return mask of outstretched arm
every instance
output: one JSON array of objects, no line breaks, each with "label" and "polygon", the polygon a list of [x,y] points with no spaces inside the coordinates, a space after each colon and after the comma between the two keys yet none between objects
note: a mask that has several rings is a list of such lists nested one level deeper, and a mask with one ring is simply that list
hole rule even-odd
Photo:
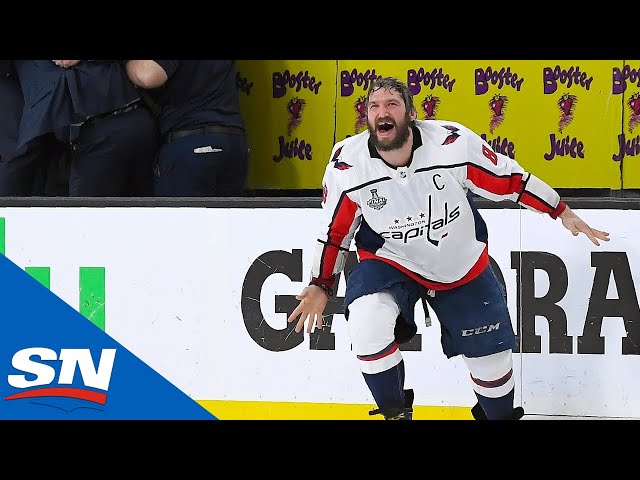
[{"label": "outstretched arm", "polygon": [[[319,330],[323,327],[322,314],[335,286],[337,274],[344,269],[352,240],[361,220],[360,208],[346,193],[349,189],[348,183],[344,184],[344,176],[335,172],[342,172],[334,167],[335,160],[328,163],[323,178],[322,222],[316,244],[310,282],[296,298],[301,302],[288,318],[289,324],[299,318],[296,323],[295,332],[300,333],[308,319],[306,333],[311,333],[314,323]],[[337,143],[332,150],[332,158],[336,158],[342,148],[342,143]]]},{"label": "outstretched arm", "polygon": [[609,241],[609,233],[592,228],[574,212],[570,208],[569,206],[566,206],[563,212],[559,216],[564,227],[568,229],[576,237],[581,231],[597,246],[601,245],[598,240]]},{"label": "outstretched arm", "polygon": [[525,171],[515,160],[503,154],[495,152],[482,138],[466,128],[469,140],[469,160],[464,181],[467,187],[472,191],[486,198],[496,201],[509,199],[532,211],[548,214],[553,219],[560,218],[564,226],[576,237],[582,231],[596,246],[600,245],[599,240],[609,241],[609,233],[592,228],[577,215],[562,201],[558,192],[545,182],[529,172]]}]

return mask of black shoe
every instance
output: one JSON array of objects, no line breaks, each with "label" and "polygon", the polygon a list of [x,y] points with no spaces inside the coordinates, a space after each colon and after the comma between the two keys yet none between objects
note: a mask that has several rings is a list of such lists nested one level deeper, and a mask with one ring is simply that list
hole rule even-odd
[{"label": "black shoe", "polygon": [[405,397],[405,408],[398,408],[376,409],[369,411],[369,415],[383,414],[385,420],[413,420],[413,408],[412,408],[414,397],[414,392],[411,388],[404,391]]},{"label": "black shoe", "polygon": [[521,419],[524,415],[525,413],[523,408],[521,407],[515,407],[512,412],[509,416],[504,419],[507,420],[517,420]]},{"label": "black shoe", "polygon": [[487,417],[483,409],[479,403],[477,403],[472,407],[471,412],[472,415],[474,420],[487,420]]},{"label": "black shoe", "polygon": [[413,407],[412,409],[414,398],[414,393],[413,389],[405,389],[404,392],[405,397],[404,420],[413,420]]},{"label": "black shoe", "polygon": [[[471,412],[474,420],[488,420],[486,415],[480,404],[476,403],[473,408],[472,406]],[[521,407],[515,407],[510,414],[500,420],[517,420],[521,419],[524,415],[524,409]]]}]

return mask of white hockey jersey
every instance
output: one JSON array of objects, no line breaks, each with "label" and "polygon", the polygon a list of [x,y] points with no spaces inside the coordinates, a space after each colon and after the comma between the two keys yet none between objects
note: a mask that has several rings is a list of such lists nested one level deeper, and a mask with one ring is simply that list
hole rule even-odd
[{"label": "white hockey jersey", "polygon": [[375,258],[393,265],[428,288],[435,290],[446,290],[465,283],[476,277],[489,264],[486,224],[468,198],[468,191],[494,201],[511,200],[533,211],[549,214],[554,219],[566,208],[557,192],[541,180],[526,171],[514,160],[493,150],[481,137],[460,123],[440,120],[416,120],[413,129],[413,156],[408,166],[396,167],[388,165],[369,142],[370,136],[368,131],[347,138],[335,144],[323,177],[322,224],[311,272],[312,282],[334,287],[336,274],[342,271],[354,237],[359,260]]}]

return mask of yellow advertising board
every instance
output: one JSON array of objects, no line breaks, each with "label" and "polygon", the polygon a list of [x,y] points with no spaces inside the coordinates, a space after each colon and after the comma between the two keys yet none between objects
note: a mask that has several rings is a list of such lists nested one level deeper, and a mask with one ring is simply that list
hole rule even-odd
[{"label": "yellow advertising board", "polygon": [[364,61],[339,61],[338,66],[339,89],[336,110],[337,138],[343,138],[366,129],[366,113],[363,108],[368,86],[375,76],[395,76],[405,81],[414,97],[419,119],[436,119],[457,121],[469,127],[484,138],[496,150],[515,159],[527,170],[558,188],[620,188],[619,166],[610,160],[609,152],[614,144],[621,116],[621,102],[610,95],[610,79],[613,66],[621,66],[622,62],[610,61],[544,61],[520,60],[516,61],[466,60],[403,60],[399,61],[368,60]]},{"label": "yellow advertising board", "polygon": [[640,120],[640,63],[620,60],[280,60],[240,60],[238,82],[251,150],[248,189],[319,189],[333,143],[366,130],[365,100],[370,83],[379,76],[395,76],[406,82],[413,95],[419,118],[457,121],[477,132],[496,150],[513,158],[526,169],[556,188],[600,188],[621,189],[621,177],[625,188],[640,188],[640,163],[633,158],[640,150],[638,132]]},{"label": "yellow advertising board", "polygon": [[342,138],[366,130],[366,115],[364,104],[370,83],[378,76],[394,76],[406,82],[413,97],[419,119],[451,119],[474,128],[474,124],[479,125],[480,116],[469,107],[473,97],[472,82],[474,77],[468,77],[468,73],[473,68],[473,64],[466,61],[453,61],[403,60],[399,61],[379,60],[367,60],[365,61],[339,61],[338,66],[338,98],[336,107],[337,121],[337,136]]},{"label": "yellow advertising board", "polygon": [[528,154],[523,160],[522,165],[556,188],[620,188],[620,175],[619,164],[611,159],[611,152],[615,145],[622,115],[622,101],[611,95],[611,77],[613,69],[622,65],[622,61],[608,60],[569,60],[555,61],[533,61],[537,66],[534,75],[534,88],[527,95],[527,110],[518,120],[517,128],[532,131],[526,135],[528,140],[524,145]]},{"label": "yellow advertising board", "polygon": [[614,70],[613,77],[612,94],[621,96],[623,105],[623,114],[622,131],[617,135],[616,147],[611,158],[621,164],[623,175],[623,187],[627,189],[640,189],[640,61],[626,61],[621,69]]},{"label": "yellow advertising board", "polygon": [[250,161],[247,185],[248,189],[321,189],[322,176],[329,159],[334,140],[335,97],[336,85],[336,60],[238,60],[238,84],[241,106],[245,120],[250,150]]}]

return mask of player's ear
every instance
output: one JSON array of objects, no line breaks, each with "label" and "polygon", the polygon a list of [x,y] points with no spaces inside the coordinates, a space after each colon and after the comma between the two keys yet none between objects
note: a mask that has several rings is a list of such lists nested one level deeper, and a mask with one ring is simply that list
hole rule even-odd
[{"label": "player's ear", "polygon": [[410,120],[413,121],[417,118],[417,111],[415,107],[416,106],[412,107],[410,114]]}]

